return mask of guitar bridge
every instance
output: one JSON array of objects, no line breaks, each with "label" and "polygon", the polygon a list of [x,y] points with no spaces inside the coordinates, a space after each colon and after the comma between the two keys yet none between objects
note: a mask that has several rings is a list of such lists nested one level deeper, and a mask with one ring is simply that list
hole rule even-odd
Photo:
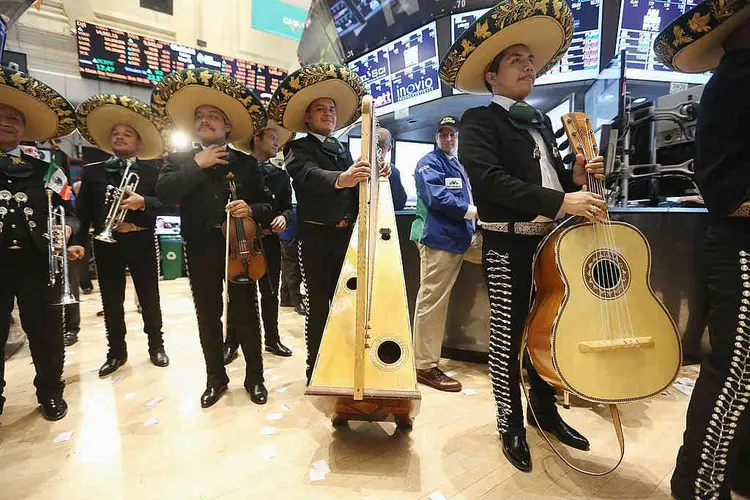
[{"label": "guitar bridge", "polygon": [[593,353],[618,350],[640,348],[649,348],[654,346],[654,342],[653,337],[637,337],[633,338],[626,338],[607,340],[580,342],[578,344],[578,349],[580,353]]}]

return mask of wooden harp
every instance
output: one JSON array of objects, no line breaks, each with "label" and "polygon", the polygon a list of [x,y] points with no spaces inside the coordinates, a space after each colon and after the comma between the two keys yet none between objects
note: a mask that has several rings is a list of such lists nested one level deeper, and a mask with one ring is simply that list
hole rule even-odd
[{"label": "wooden harp", "polygon": [[404,276],[394,210],[388,178],[379,178],[379,164],[383,153],[378,151],[378,125],[372,96],[364,96],[362,108],[362,158],[373,166],[371,178],[359,184],[359,207],[358,216],[339,278],[307,394],[317,397],[316,406],[338,425],[350,420],[371,421],[392,421],[402,428],[410,428],[419,410],[421,396],[418,390]]}]

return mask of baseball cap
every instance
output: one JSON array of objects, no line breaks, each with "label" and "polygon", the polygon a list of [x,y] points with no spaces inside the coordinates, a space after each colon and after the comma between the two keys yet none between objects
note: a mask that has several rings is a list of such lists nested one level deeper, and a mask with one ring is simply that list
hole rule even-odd
[{"label": "baseball cap", "polygon": [[455,132],[459,132],[459,120],[452,116],[446,116],[440,120],[438,127],[435,129],[437,134],[441,129],[446,127],[451,129]]}]

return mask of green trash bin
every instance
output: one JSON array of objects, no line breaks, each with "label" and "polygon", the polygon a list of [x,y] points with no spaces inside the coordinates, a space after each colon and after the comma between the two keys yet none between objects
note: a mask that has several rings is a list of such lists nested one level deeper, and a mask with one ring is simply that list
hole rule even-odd
[{"label": "green trash bin", "polygon": [[159,235],[162,277],[166,280],[176,279],[182,277],[183,267],[183,240],[180,236],[168,235]]}]

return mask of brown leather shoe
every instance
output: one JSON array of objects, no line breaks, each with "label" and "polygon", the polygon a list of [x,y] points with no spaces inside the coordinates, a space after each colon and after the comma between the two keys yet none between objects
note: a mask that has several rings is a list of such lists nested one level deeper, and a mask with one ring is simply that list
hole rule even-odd
[{"label": "brown leather shoe", "polygon": [[421,383],[441,391],[450,392],[459,392],[462,390],[462,386],[460,382],[448,376],[437,367],[435,367],[430,369],[424,370],[417,369],[417,380]]}]

